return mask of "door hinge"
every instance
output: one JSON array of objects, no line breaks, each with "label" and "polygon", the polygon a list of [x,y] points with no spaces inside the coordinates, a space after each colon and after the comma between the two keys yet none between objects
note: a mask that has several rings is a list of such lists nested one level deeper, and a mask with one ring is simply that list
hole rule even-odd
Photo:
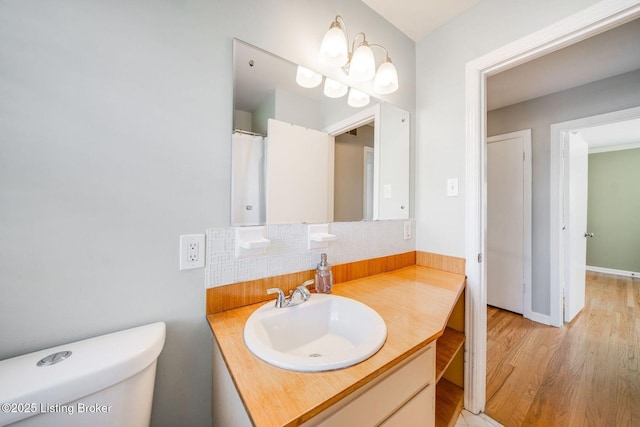
[{"label": "door hinge", "polygon": [[478,259],[478,263],[482,263],[482,255],[483,254],[479,253],[477,259]]}]

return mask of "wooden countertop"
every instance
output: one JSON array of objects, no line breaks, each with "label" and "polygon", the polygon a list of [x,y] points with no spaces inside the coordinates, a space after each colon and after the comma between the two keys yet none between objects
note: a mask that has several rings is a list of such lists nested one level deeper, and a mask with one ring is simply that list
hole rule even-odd
[{"label": "wooden countertop", "polygon": [[310,419],[441,336],[455,304],[465,285],[465,276],[419,266],[413,266],[334,285],[333,294],[358,300],[376,310],[387,324],[387,341],[375,355],[360,363],[340,370],[311,373],[290,371],[275,367],[261,360],[250,352],[244,343],[243,332],[246,320],[262,303],[252,305],[214,314],[208,316],[210,326],[247,412],[255,425],[259,427],[284,426],[295,426]]}]

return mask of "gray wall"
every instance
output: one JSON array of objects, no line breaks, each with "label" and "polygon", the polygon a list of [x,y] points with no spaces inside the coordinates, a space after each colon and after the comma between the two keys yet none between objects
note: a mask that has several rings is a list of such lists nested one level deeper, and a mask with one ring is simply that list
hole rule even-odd
[{"label": "gray wall", "polygon": [[275,117],[275,110],[276,96],[275,91],[265,97],[258,106],[251,114],[252,120],[252,131],[266,136],[268,129],[268,119]]},{"label": "gray wall", "polygon": [[590,154],[589,161],[587,231],[595,233],[595,238],[587,239],[587,266],[635,272],[640,272],[640,191],[637,186],[640,181],[640,148],[633,149]]},{"label": "gray wall", "polygon": [[488,137],[524,129],[532,129],[533,187],[533,249],[532,260],[533,272],[532,295],[534,312],[550,315],[550,262],[549,258],[550,230],[550,128],[552,124],[629,108],[640,105],[640,70],[590,84],[489,112],[488,117]]},{"label": "gray wall", "polygon": [[352,31],[365,31],[369,40],[387,46],[400,75],[401,90],[386,98],[415,114],[415,44],[358,0],[300,1],[255,0],[251,1],[75,0],[3,0],[0,4],[0,287],[0,359],[129,327],[161,320],[167,322],[167,342],[159,361],[152,424],[159,426],[203,426],[211,424],[211,336],[205,317],[204,269],[178,272],[178,236],[230,224],[230,139],[232,123],[232,37],[236,37],[302,64],[312,67],[321,38],[336,14],[340,12]]},{"label": "gray wall", "polygon": [[334,192],[334,221],[361,221],[364,216],[363,204],[364,184],[364,146],[374,147],[374,126],[364,125],[357,129],[357,136],[346,133],[335,137]]},{"label": "gray wall", "polygon": [[[416,62],[417,84],[416,103],[417,115],[416,119],[417,143],[416,207],[417,249],[461,257],[465,257],[465,103],[465,64],[524,36],[548,26],[593,4],[597,0],[482,0],[466,12],[431,33],[416,44]],[[459,177],[459,197],[446,197],[446,178]]]}]

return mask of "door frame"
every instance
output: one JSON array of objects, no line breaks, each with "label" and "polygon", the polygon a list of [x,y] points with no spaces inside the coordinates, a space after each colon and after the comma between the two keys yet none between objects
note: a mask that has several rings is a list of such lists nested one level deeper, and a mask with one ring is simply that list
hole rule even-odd
[{"label": "door frame", "polygon": [[523,163],[523,317],[538,321],[533,317],[531,292],[532,276],[532,136],[531,128],[523,130],[487,137],[487,144],[506,139],[518,138],[519,137],[523,138],[523,150],[524,154]]},{"label": "door frame", "polygon": [[471,412],[478,413],[484,411],[486,400],[486,269],[481,256],[486,252],[486,149],[485,145],[487,112],[486,105],[486,81],[487,77],[580,41],[632,20],[640,16],[640,0],[603,0],[556,23],[497,49],[466,64],[465,76],[466,102],[465,134],[466,148],[465,251],[467,283],[465,329],[467,334],[465,368],[465,389],[464,406]]},{"label": "door frame", "polygon": [[[373,157],[373,164],[375,165],[375,149],[366,145],[363,149],[363,216],[365,220],[369,220],[373,218],[374,209],[375,189],[374,180],[369,181],[368,171],[367,166],[369,162],[369,157]],[[368,213],[369,207],[369,202],[371,202],[371,217],[370,219]],[[372,172],[372,177],[376,176],[374,172]]]},{"label": "door frame", "polygon": [[550,171],[550,249],[549,253],[550,263],[551,325],[560,327],[564,324],[563,295],[563,278],[568,267],[561,261],[565,255],[565,250],[562,226],[562,209],[564,197],[562,155],[562,147],[563,135],[567,132],[576,131],[580,129],[633,119],[640,118],[640,107],[628,109],[552,124],[550,134],[550,152],[551,156]]},{"label": "door frame", "polygon": [[334,137],[369,123],[373,121],[374,133],[374,149],[373,196],[373,216],[372,220],[377,220],[379,217],[379,200],[380,158],[381,107],[378,103],[326,127],[323,131]]}]

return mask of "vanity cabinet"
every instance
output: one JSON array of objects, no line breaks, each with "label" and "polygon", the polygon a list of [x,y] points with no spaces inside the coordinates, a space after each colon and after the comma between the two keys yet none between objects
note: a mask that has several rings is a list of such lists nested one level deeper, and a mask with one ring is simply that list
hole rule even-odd
[{"label": "vanity cabinet", "polygon": [[428,427],[435,426],[435,355],[436,343],[432,342],[427,346],[401,364],[345,398],[307,422],[302,426],[335,427],[360,425],[365,426],[379,425],[387,427],[417,425]]},{"label": "vanity cabinet", "polygon": [[243,328],[258,305],[250,305],[209,314],[208,321],[213,333],[213,421],[216,426],[294,427],[299,426],[439,426],[454,425],[462,403],[462,376],[464,332],[464,275],[420,265],[412,265],[383,273],[342,282],[333,289],[335,294],[362,302],[377,311],[387,324],[387,341],[373,357],[341,370],[312,373],[289,371],[274,367],[260,360],[249,351],[243,341]]},{"label": "vanity cabinet", "polygon": [[423,427],[433,427],[435,424],[434,410],[435,400],[435,387],[432,384],[421,391],[381,425],[383,427],[406,427],[411,425],[415,425]]}]

